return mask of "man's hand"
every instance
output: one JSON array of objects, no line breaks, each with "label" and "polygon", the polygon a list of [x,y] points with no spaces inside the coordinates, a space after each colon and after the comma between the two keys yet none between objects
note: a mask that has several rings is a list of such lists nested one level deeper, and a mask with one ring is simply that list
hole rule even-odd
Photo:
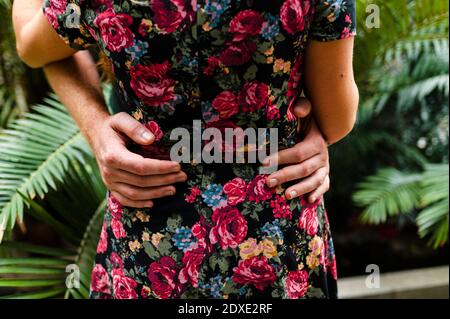
[{"label": "man's hand", "polygon": [[123,205],[138,208],[153,207],[152,199],[175,195],[176,189],[172,184],[186,181],[187,175],[181,171],[180,163],[146,158],[140,155],[130,152],[127,148],[127,143],[132,141],[141,145],[151,145],[154,141],[154,136],[145,126],[126,113],[123,112],[110,117],[96,130],[91,133],[92,144],[104,183],[118,201]]},{"label": "man's hand", "polygon": [[[310,128],[306,133],[305,139],[291,148],[281,151],[276,154],[270,156],[262,163],[282,165],[291,164],[268,176],[267,183],[269,187],[276,187],[290,181],[300,180],[298,183],[288,188],[285,192],[286,198],[292,199],[309,193],[308,198],[309,202],[314,202],[329,190],[330,183],[329,174],[329,161],[328,146],[316,124],[312,118]],[[306,98],[300,98],[297,103],[294,109],[294,113],[300,120],[305,119],[310,116],[311,110],[311,104]]]}]

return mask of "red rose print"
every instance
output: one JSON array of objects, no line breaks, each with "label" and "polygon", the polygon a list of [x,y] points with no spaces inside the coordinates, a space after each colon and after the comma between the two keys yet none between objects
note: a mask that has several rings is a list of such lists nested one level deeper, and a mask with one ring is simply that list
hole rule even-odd
[{"label": "red rose print", "polygon": [[233,44],[228,47],[221,53],[220,57],[220,61],[226,66],[238,66],[242,65],[246,63],[251,59],[254,52],[256,51],[257,47],[255,43],[251,41],[245,41],[238,44]]},{"label": "red rose print", "polygon": [[97,247],[96,252],[97,254],[101,254],[107,251],[108,241],[106,227],[106,223],[103,223],[102,229],[100,234],[100,238]]},{"label": "red rose print", "polygon": [[280,16],[283,27],[289,34],[293,35],[299,32],[304,30],[306,25],[305,19],[309,13],[312,6],[309,0],[286,0],[281,7]]},{"label": "red rose print", "polygon": [[288,121],[293,121],[297,119],[293,111],[294,103],[299,96],[300,84],[302,73],[302,59],[299,55],[296,60],[290,74],[290,79],[289,77],[288,83],[287,98],[289,99],[289,103],[288,107],[287,116]]},{"label": "red rose print", "polygon": [[113,218],[111,221],[111,227],[115,238],[117,239],[124,238],[126,237],[126,233],[124,228],[122,222],[118,219]]},{"label": "red rose print", "polygon": [[233,92],[227,91],[225,91],[221,93],[213,100],[212,105],[214,109],[218,111],[221,118],[225,119],[229,118],[234,115],[238,113],[238,108],[237,99]]},{"label": "red rose print", "polygon": [[266,114],[267,120],[276,120],[280,119],[280,111],[276,105],[271,102],[270,98],[266,107]]},{"label": "red rose print", "polygon": [[276,198],[270,202],[270,206],[271,206],[273,210],[274,218],[281,219],[291,220],[292,218],[292,212],[289,205],[286,202],[285,198],[281,196],[277,195],[276,194]]},{"label": "red rose print", "polygon": [[149,266],[148,271],[148,277],[151,283],[151,288],[156,296],[161,299],[176,298],[181,292],[182,286],[177,280],[178,272],[178,268],[174,259],[168,256],[164,256],[158,262],[154,262]]},{"label": "red rose print", "polygon": [[108,198],[108,202],[107,203],[108,209],[110,212],[113,218],[119,219],[122,218],[123,207],[122,206],[120,202],[111,194],[110,194]]},{"label": "red rose print", "polygon": [[137,282],[131,278],[124,276],[122,272],[118,270],[114,269],[112,272],[113,284],[113,294],[116,299],[137,299],[138,295],[135,290],[137,286]]},{"label": "red rose print", "polygon": [[306,293],[308,289],[308,275],[307,271],[303,270],[299,270],[295,271],[290,271],[286,279],[286,284],[285,282],[287,296],[291,299],[297,299],[303,297]]},{"label": "red rose print", "polygon": [[239,104],[241,105],[244,112],[254,112],[260,109],[266,105],[268,101],[269,93],[269,88],[266,84],[257,82],[258,81],[253,81],[245,84],[239,96]]},{"label": "red rose print", "polygon": [[236,15],[230,23],[230,27],[229,32],[233,33],[233,41],[241,41],[249,37],[258,35],[261,31],[262,26],[264,21],[260,13],[256,11],[252,10],[243,10]]},{"label": "red rose print", "polygon": [[244,180],[243,179],[238,177],[229,182],[224,185],[223,190],[224,192],[227,196],[228,200],[228,204],[234,206],[244,201],[246,197],[246,190],[247,186]]},{"label": "red rose print", "polygon": [[256,202],[265,201],[271,199],[273,195],[273,190],[272,190],[267,186],[266,181],[267,177],[264,175],[257,175],[249,184],[247,190],[249,200]]},{"label": "red rose print", "polygon": [[48,6],[46,6],[44,10],[47,17],[49,21],[55,29],[59,27],[57,16],[61,15],[65,12],[67,5],[67,1],[65,0],[53,0],[55,1],[50,1],[48,2]]},{"label": "red rose print", "polygon": [[255,288],[262,291],[268,286],[274,283],[276,279],[275,273],[273,268],[268,262],[267,258],[263,256],[256,256],[245,260],[240,260],[238,266],[233,269],[234,275],[233,273],[232,279],[235,283],[244,285],[248,285],[253,284]]},{"label": "red rose print", "polygon": [[92,6],[93,8],[97,8],[104,5],[107,8],[112,8],[113,6],[112,0],[92,0]]},{"label": "red rose print", "polygon": [[181,25],[186,18],[188,22],[192,22],[195,13],[194,11],[196,8],[196,1],[187,2],[184,0],[172,0],[168,1],[160,0],[150,0],[150,6],[154,14],[153,19],[157,28],[166,33],[172,33],[178,29]]},{"label": "red rose print", "polygon": [[204,74],[208,76],[212,76],[213,75],[215,70],[219,67],[221,63],[219,58],[212,56],[208,58],[208,63],[207,67],[204,68]]},{"label": "red rose print", "polygon": [[92,271],[90,288],[93,292],[97,292],[105,294],[111,294],[110,287],[110,281],[107,272],[103,266],[99,264],[96,264]]},{"label": "red rose print", "polygon": [[201,196],[201,191],[198,187],[194,186],[190,189],[190,194],[185,197],[186,202],[191,203],[195,203],[196,199],[200,194]]},{"label": "red rose print", "polygon": [[199,271],[202,265],[205,255],[205,249],[199,245],[198,247],[185,253],[182,260],[183,267],[179,274],[179,280],[181,284],[190,283],[193,287],[198,288],[198,279]]},{"label": "red rose print", "polygon": [[224,208],[220,208],[215,210],[212,216],[212,221],[215,223],[210,232],[209,238],[212,244],[219,243],[222,249],[235,248],[246,238],[248,228],[246,219],[242,215],[237,208],[231,207],[226,207]]},{"label": "red rose print", "polygon": [[112,252],[110,258],[111,266],[116,269],[123,270],[123,261],[121,257],[115,252]]},{"label": "red rose print", "polygon": [[174,89],[175,81],[168,76],[168,72],[171,67],[170,62],[166,61],[162,63],[144,66],[144,65],[139,64],[130,69],[131,81],[130,85],[138,97],[148,106],[160,107],[174,99]]},{"label": "red rose print", "polygon": [[113,11],[114,10],[110,8],[100,14],[95,18],[94,23],[100,30],[100,35],[107,48],[111,51],[115,52],[119,52],[123,49],[132,46],[134,42],[134,35],[128,26],[132,24],[133,18],[126,14],[118,14]]},{"label": "red rose print", "polygon": [[317,234],[319,224],[318,217],[316,209],[317,209],[317,203],[309,204],[311,203],[307,202],[302,196],[301,201],[302,211],[299,220],[298,227],[303,230],[306,230],[307,234],[311,236],[313,236]]},{"label": "red rose print", "polygon": [[164,134],[157,122],[153,121],[149,121],[149,122],[145,124],[145,126],[155,137],[155,141],[159,141],[164,135]]}]

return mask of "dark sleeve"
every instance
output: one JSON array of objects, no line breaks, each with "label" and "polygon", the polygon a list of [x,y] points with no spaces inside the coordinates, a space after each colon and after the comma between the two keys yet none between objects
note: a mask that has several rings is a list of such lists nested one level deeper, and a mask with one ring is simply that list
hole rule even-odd
[{"label": "dark sleeve", "polygon": [[49,22],[65,42],[73,48],[77,50],[82,50],[87,48],[95,43],[95,39],[91,33],[92,31],[84,22],[83,16],[84,14],[84,7],[87,0],[45,0],[42,9]]},{"label": "dark sleeve", "polygon": [[330,41],[348,38],[356,35],[356,0],[315,0],[314,15],[312,23],[309,32],[310,38],[317,41]]}]

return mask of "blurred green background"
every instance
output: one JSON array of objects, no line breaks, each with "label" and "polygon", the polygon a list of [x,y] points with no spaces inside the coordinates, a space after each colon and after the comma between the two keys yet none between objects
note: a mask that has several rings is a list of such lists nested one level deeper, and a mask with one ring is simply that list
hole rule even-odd
[{"label": "blurred green background", "polygon": [[[357,125],[350,137],[331,147],[332,189],[326,196],[327,208],[332,224],[338,260],[338,274],[342,277],[364,274],[367,264],[377,264],[382,272],[448,264],[449,172],[448,160],[449,120],[448,104],[449,86],[448,1],[443,0],[358,0],[358,32],[355,55],[355,72],[361,95],[361,103]],[[59,297],[88,298],[89,279],[102,219],[105,191],[94,159],[88,146],[64,108],[51,93],[41,70],[28,69],[17,57],[11,23],[10,0],[0,0],[0,199],[0,297],[37,298]],[[81,269],[81,289],[66,288],[66,264],[76,263]],[[372,28],[376,22],[379,7],[379,28]]]}]

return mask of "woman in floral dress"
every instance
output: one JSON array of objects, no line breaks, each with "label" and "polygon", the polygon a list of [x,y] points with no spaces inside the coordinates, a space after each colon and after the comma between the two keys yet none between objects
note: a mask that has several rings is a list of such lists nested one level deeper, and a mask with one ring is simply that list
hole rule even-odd
[{"label": "woman in floral dress", "polygon": [[[125,111],[147,126],[156,139],[150,147],[135,147],[135,151],[147,157],[166,159],[171,146],[170,131],[176,127],[192,128],[193,120],[200,120],[203,128],[279,128],[279,149],[287,149],[298,141],[298,123],[292,112],[292,104],[304,89],[313,103],[315,119],[330,143],[344,137],[353,125],[357,102],[357,91],[351,69],[352,38],[355,34],[355,0],[45,0],[43,11],[50,24],[73,49],[84,49],[96,43],[111,63]],[[91,291],[92,298],[276,298],[335,298],[337,277],[335,257],[329,225],[322,197],[311,203],[303,196],[285,196],[286,187],[269,188],[266,175],[260,173],[260,164],[208,164],[192,162],[181,164],[188,177],[186,182],[177,184],[177,191],[174,196],[157,199],[151,209],[138,209],[124,206],[110,192],[92,276]]]}]

